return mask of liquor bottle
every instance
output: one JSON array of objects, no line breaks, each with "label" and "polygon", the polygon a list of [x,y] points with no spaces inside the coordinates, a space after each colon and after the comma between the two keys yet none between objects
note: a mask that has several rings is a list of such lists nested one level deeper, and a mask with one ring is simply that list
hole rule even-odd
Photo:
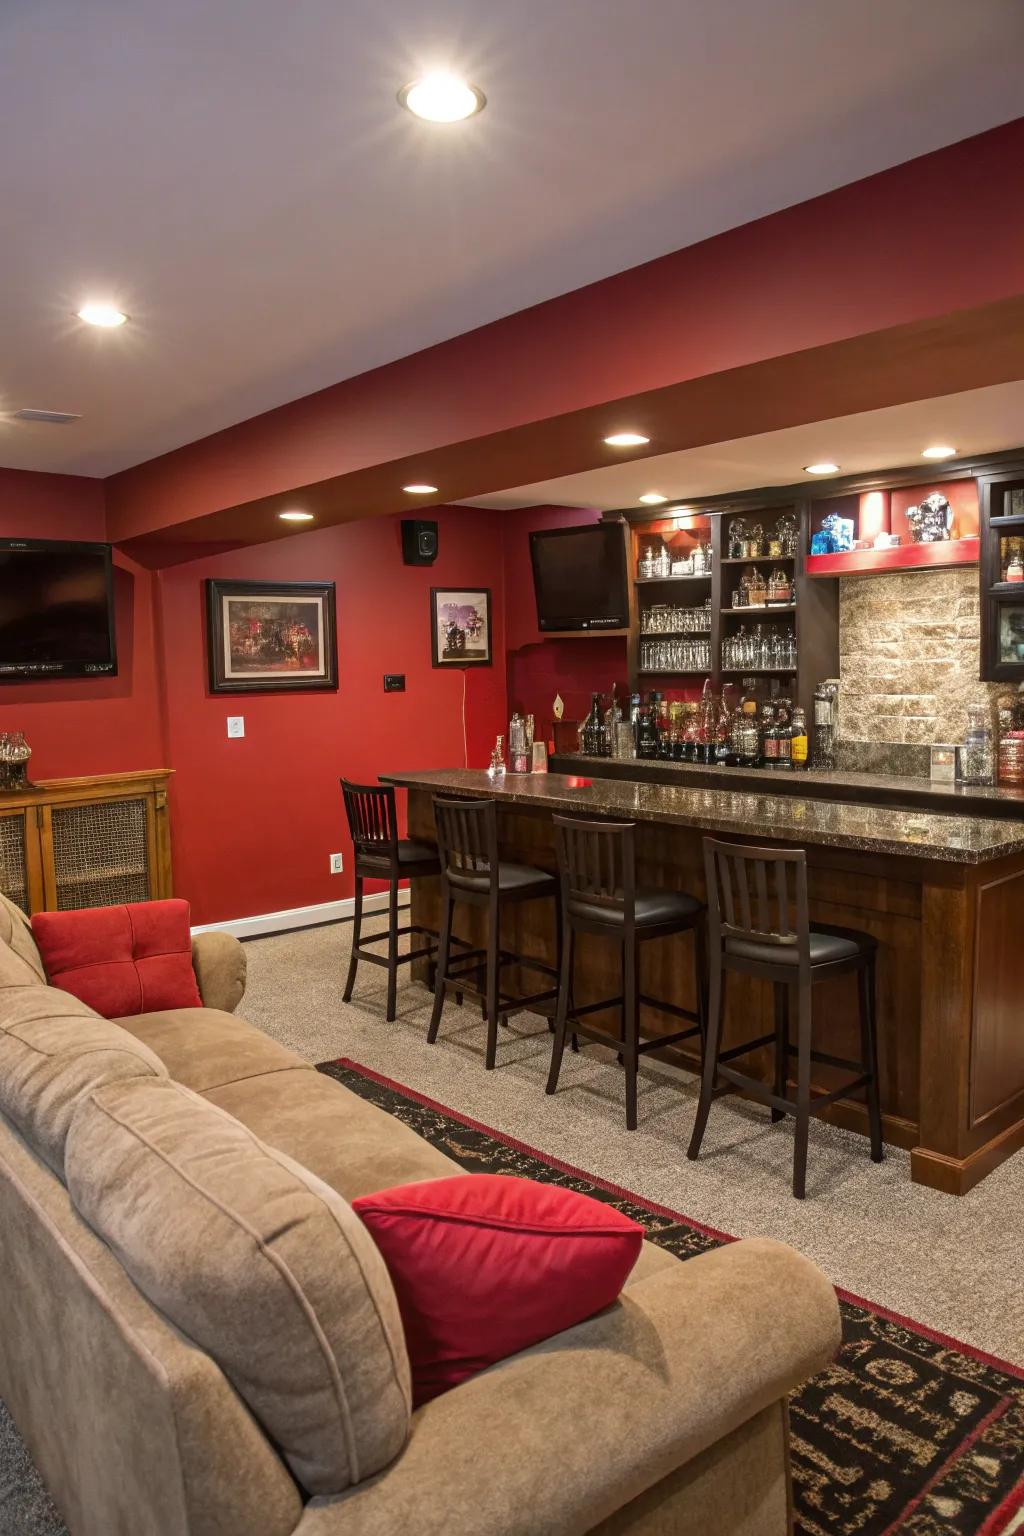
[{"label": "liquor bottle", "polygon": [[637,727],[637,757],[643,759],[652,759],[658,756],[659,747],[658,734],[650,705],[641,707]]},{"label": "liquor bottle", "polygon": [[506,771],[504,747],[504,738],[500,733],[496,738],[496,745],[492,750],[490,763],[487,772],[489,777],[495,780],[500,780],[504,779]]},{"label": "liquor bottle", "polygon": [[756,691],[756,679],[747,677],[743,679],[743,691],[734,722],[734,737],[736,758],[740,766],[751,768],[762,766],[762,746],[758,720],[758,703]]},{"label": "liquor bottle", "polygon": [[792,767],[792,729],[790,713],[790,701],[784,698],[780,703],[776,716],[775,739],[777,744],[776,767],[780,770],[790,771]]},{"label": "liquor bottle", "polygon": [[808,741],[805,710],[799,706],[794,706],[792,720],[791,751],[791,764],[794,771],[806,771],[808,767]]},{"label": "liquor bottle", "polygon": [[777,767],[778,761],[778,742],[775,726],[775,702],[766,700],[762,705],[761,714],[761,728],[763,763],[764,767],[773,769]]},{"label": "liquor bottle", "polygon": [[602,723],[600,707],[600,695],[595,692],[592,696],[591,708],[581,730],[581,747],[584,754],[596,757],[602,755]]},{"label": "liquor bottle", "polygon": [[511,761],[511,770],[513,774],[524,774],[530,772],[530,759],[527,747],[525,719],[516,711],[509,724],[509,746]]},{"label": "liquor bottle", "polygon": [[833,770],[837,767],[837,747],[839,732],[839,679],[826,679],[816,687],[814,697],[814,750],[813,765],[816,769]]}]

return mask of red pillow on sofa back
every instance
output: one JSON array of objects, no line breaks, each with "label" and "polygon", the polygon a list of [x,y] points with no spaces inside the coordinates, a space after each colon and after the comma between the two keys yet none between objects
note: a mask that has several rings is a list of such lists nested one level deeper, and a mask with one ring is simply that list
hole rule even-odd
[{"label": "red pillow on sofa back", "polygon": [[644,1229],[611,1206],[566,1188],[509,1176],[474,1174],[415,1183],[356,1198],[351,1202],[381,1252],[396,1291],[412,1370],[414,1406],[419,1406],[493,1364],[586,1319],[615,1301],[640,1252]]},{"label": "red pillow on sofa back", "polygon": [[105,1018],[116,1018],[166,1009],[202,1006],[192,965],[189,902],[171,899],[120,906],[37,913],[32,919],[33,933],[51,984],[78,997]]}]

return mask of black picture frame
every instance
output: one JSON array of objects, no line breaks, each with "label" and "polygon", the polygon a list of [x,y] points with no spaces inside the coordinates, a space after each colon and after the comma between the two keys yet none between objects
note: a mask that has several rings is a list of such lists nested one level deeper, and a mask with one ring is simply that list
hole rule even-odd
[{"label": "black picture frame", "polygon": [[[432,587],[430,591],[431,659],[433,668],[448,669],[493,665],[493,641],[492,588],[470,588]],[[440,612],[444,606],[475,609],[479,613],[480,602],[473,599],[483,600],[482,644],[478,643],[476,635],[463,632],[462,649],[451,650],[444,640],[445,624]]]},{"label": "black picture frame", "polygon": [[[271,582],[209,579],[206,583],[207,615],[207,642],[210,691],[217,694],[296,693],[337,690],[338,682],[335,582]],[[229,650],[232,607],[237,604],[240,610],[247,601],[255,609],[310,607],[310,615],[316,614],[315,634],[296,617],[292,627],[304,628],[315,649],[298,651],[290,660],[284,652],[281,661],[268,660],[262,669],[258,658],[246,663]]]}]

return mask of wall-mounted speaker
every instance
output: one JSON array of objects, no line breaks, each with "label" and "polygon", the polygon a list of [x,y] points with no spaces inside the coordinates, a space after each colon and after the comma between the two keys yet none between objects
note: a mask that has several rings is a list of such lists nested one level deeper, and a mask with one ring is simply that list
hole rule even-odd
[{"label": "wall-mounted speaker", "polygon": [[432,565],[438,553],[438,522],[419,519],[402,519],[401,524],[403,564],[412,565]]}]

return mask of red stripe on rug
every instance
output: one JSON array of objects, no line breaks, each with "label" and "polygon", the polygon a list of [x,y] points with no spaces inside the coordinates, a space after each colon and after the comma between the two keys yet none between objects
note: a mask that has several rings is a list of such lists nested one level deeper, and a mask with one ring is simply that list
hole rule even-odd
[{"label": "red stripe on rug", "polygon": [[996,1536],[1005,1531],[1012,1517],[1024,1508],[1024,1480],[1011,1492],[998,1508],[992,1512],[977,1532],[977,1536]]},{"label": "red stripe on rug", "polygon": [[908,1503],[894,1521],[883,1531],[882,1536],[895,1536],[903,1527],[905,1522],[914,1512],[945,1475],[995,1422],[1005,1413],[1013,1400],[1007,1397],[1000,1400],[969,1434],[960,1442]]},{"label": "red stripe on rug", "polygon": [[[407,1086],[349,1058],[338,1058],[335,1063],[487,1136],[512,1149],[533,1157],[558,1171],[587,1181],[618,1198],[627,1200],[651,1213],[671,1220],[724,1243],[737,1241],[736,1236],[716,1229],[559,1159],[530,1145],[482,1123]],[[1024,1380],[1024,1369],[895,1311],[837,1286],[836,1295],[843,1301],[859,1307],[922,1336],[930,1341],[1019,1380]]]}]

